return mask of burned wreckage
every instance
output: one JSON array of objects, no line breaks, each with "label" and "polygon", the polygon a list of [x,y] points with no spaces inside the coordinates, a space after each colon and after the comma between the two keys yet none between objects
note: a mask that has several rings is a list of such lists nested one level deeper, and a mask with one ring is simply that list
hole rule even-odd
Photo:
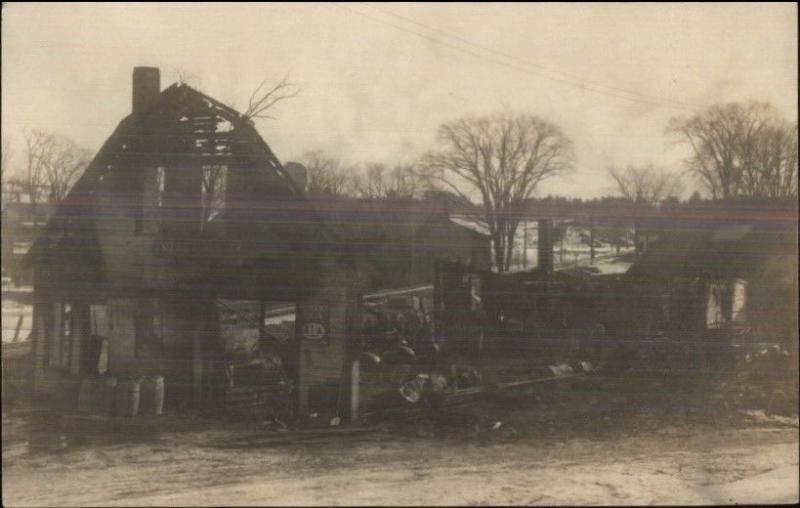
[{"label": "burned wreckage", "polygon": [[185,84],[175,84],[161,91],[159,69],[140,67],[133,71],[133,110],[114,130],[35,242],[24,262],[34,269],[34,327],[32,349],[34,392],[40,394],[87,389],[85,379],[94,379],[98,384],[133,383],[141,377],[162,377],[167,407],[224,397],[226,382],[225,348],[219,339],[221,330],[220,311],[228,300],[254,302],[262,312],[268,302],[294,302],[297,307],[297,326],[310,341],[326,342],[325,354],[318,360],[313,349],[289,366],[302,381],[295,386],[303,409],[316,385],[332,376],[338,379],[346,348],[345,334],[353,302],[340,261],[332,254],[334,245],[320,218],[307,206],[303,195],[247,118]]},{"label": "burned wreckage", "polygon": [[[23,262],[34,270],[34,325],[31,355],[34,393],[89,412],[126,415],[167,411],[188,406],[284,411],[300,415],[325,414],[352,418],[387,407],[421,403],[434,406],[443,399],[591,373],[599,365],[610,364],[632,323],[620,317],[636,290],[648,301],[664,292],[629,278],[554,271],[550,219],[539,220],[539,268],[516,274],[497,274],[488,270],[489,240],[474,232],[454,231],[451,221],[434,221],[419,230],[436,239],[441,222],[467,253],[460,257],[451,244],[445,256],[437,256],[433,240],[424,241],[430,267],[414,267],[417,273],[433,273],[433,285],[371,293],[360,281],[360,242],[353,242],[341,213],[332,213],[306,197],[303,188],[282,165],[247,117],[185,84],[175,84],[161,91],[159,69],[139,66],[133,71],[133,108],[112,133],[40,234]],[[646,257],[638,274],[648,273]]]},{"label": "burned wreckage", "polygon": [[[284,168],[247,117],[185,84],[174,84],[161,91],[159,69],[139,66],[133,72],[132,112],[118,125],[57,209],[23,261],[34,273],[34,325],[31,356],[34,394],[55,397],[89,411],[108,412],[115,400],[120,414],[136,414],[138,400],[149,400],[149,412],[215,402],[264,401],[264,395],[287,398],[297,414],[325,411],[358,414],[358,401],[369,401],[369,388],[381,386],[366,380],[372,373],[369,364],[432,365],[440,362],[431,313],[431,287],[425,286],[402,297],[363,297],[356,283],[352,250]],[[488,243],[469,233],[468,257],[485,248],[488,260]],[[475,369],[459,367],[462,383],[478,381]],[[400,375],[415,379],[420,369]],[[405,384],[405,399],[416,400]],[[363,380],[358,369],[364,359]],[[261,393],[251,388],[268,385]]]}]

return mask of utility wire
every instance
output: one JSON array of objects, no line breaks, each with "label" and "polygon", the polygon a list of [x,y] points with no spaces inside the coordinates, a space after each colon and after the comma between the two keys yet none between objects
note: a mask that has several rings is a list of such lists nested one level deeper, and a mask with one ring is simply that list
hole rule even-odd
[{"label": "utility wire", "polygon": [[536,71],[528,67],[537,67],[545,69],[541,66],[471,42],[458,36],[452,35],[446,32],[423,24],[416,21],[367,4],[364,5],[394,17],[441,34],[468,45],[526,65],[526,67],[478,53],[459,45],[452,44],[446,41],[428,34],[407,28],[338,3],[333,3],[333,5],[358,15],[367,19],[417,36],[438,44],[475,57],[522,72],[574,87],[582,91],[588,91],[603,95],[651,105],[668,106],[672,108],[695,111],[703,106],[662,98],[654,97],[621,88],[585,81],[580,78],[571,78],[567,75],[548,70],[551,74],[559,74],[561,77],[548,75],[541,71]]},{"label": "utility wire", "polygon": [[[562,76],[565,78],[576,80],[574,84],[576,86],[582,87],[585,82],[601,88],[628,94],[644,99],[662,101],[677,106],[691,108],[701,108],[702,106],[672,99],[664,97],[653,96],[627,89],[586,80],[579,76],[572,75],[557,71],[550,70],[543,66],[518,57],[501,52],[489,47],[474,43],[462,37],[440,29],[426,25],[413,19],[399,15],[391,11],[377,6],[362,2],[363,5],[393,17],[443,35],[468,45],[531,67],[537,67],[543,71]],[[549,76],[543,76],[549,79]]]}]

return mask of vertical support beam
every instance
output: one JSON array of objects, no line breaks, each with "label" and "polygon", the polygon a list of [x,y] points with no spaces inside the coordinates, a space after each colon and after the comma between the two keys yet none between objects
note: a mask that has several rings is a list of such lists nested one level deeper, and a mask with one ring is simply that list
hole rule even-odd
[{"label": "vertical support beam", "polygon": [[83,354],[83,350],[88,342],[91,328],[89,310],[89,305],[82,301],[73,303],[72,314],[72,345],[71,354],[70,373],[75,376],[81,375],[84,368],[82,364]]},{"label": "vertical support beam", "polygon": [[48,334],[50,342],[50,352],[48,364],[54,367],[60,367],[62,355],[64,354],[63,347],[64,342],[63,337],[63,303],[59,301],[50,304],[53,319],[49,327]]},{"label": "vertical support beam", "polygon": [[538,267],[542,272],[551,273],[553,270],[553,219],[538,219],[538,246]]},{"label": "vertical support beam", "polygon": [[194,308],[193,303],[184,301],[179,298],[162,299],[163,313],[163,331],[164,350],[166,354],[164,371],[166,392],[169,404],[176,406],[191,402],[193,398],[195,355],[194,351],[198,342],[193,339],[196,333],[195,328],[202,329],[204,324],[194,325],[194,318],[201,314]]},{"label": "vertical support beam", "polygon": [[441,267],[440,262],[437,258],[434,262],[434,277],[433,300],[432,322],[434,342],[438,343],[440,337],[441,327],[440,309],[441,301],[442,282],[441,277]]},{"label": "vertical support beam", "polygon": [[[61,352],[59,365],[62,371],[69,372],[74,336],[74,306],[72,301],[68,302],[62,301],[59,306],[61,313],[61,322],[59,328],[60,346]],[[69,313],[66,311],[69,304]]]},{"label": "vertical support beam", "polygon": [[594,228],[594,224],[593,217],[589,216],[589,227],[590,249],[590,261],[593,265],[595,258],[595,251]]},{"label": "vertical support beam", "polygon": [[299,374],[298,375],[299,379],[297,385],[297,413],[301,415],[306,415],[310,413],[309,406],[309,386],[305,379],[306,379],[302,372],[298,369]]},{"label": "vertical support beam", "polygon": [[43,290],[40,288],[34,290],[32,351],[33,375],[33,388],[34,394],[38,393],[44,388],[43,384],[45,363],[45,351],[48,338],[47,324],[50,320],[48,314],[51,310],[51,306],[47,299],[41,294]]},{"label": "vertical support beam", "polygon": [[196,328],[191,330],[192,336],[191,358],[192,380],[192,398],[193,404],[197,407],[201,404],[203,396],[202,384],[203,378],[203,364],[204,356],[203,341],[201,335],[200,329]]},{"label": "vertical support beam", "polygon": [[124,377],[135,374],[138,365],[136,353],[136,332],[135,315],[137,300],[130,298],[114,298],[107,301],[108,308],[110,313],[109,320],[109,330],[107,358],[107,369],[116,376]]},{"label": "vertical support beam", "polygon": [[350,379],[351,377],[350,400],[350,421],[354,422],[358,421],[360,414],[360,359],[356,359],[352,362]]},{"label": "vertical support beam", "polygon": [[265,335],[266,335],[265,322],[266,303],[262,299],[259,303],[259,340],[264,339]]}]

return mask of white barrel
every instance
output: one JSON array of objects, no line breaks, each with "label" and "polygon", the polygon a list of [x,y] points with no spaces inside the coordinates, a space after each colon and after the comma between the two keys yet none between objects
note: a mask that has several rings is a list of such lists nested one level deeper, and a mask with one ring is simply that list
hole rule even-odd
[{"label": "white barrel", "polygon": [[140,400],[140,380],[118,381],[115,396],[115,414],[118,416],[134,416],[138,413]]},{"label": "white barrel", "polygon": [[162,415],[164,399],[164,378],[161,376],[154,376],[143,379],[141,383],[140,398],[140,406],[139,404],[140,413],[144,415]]}]

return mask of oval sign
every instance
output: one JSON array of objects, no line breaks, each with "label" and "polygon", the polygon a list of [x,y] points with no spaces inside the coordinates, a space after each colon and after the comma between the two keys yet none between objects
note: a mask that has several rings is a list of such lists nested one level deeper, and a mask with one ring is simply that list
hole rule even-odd
[{"label": "oval sign", "polygon": [[303,325],[302,330],[303,337],[309,340],[319,340],[325,337],[326,332],[325,328],[322,324],[314,322],[310,322]]}]

